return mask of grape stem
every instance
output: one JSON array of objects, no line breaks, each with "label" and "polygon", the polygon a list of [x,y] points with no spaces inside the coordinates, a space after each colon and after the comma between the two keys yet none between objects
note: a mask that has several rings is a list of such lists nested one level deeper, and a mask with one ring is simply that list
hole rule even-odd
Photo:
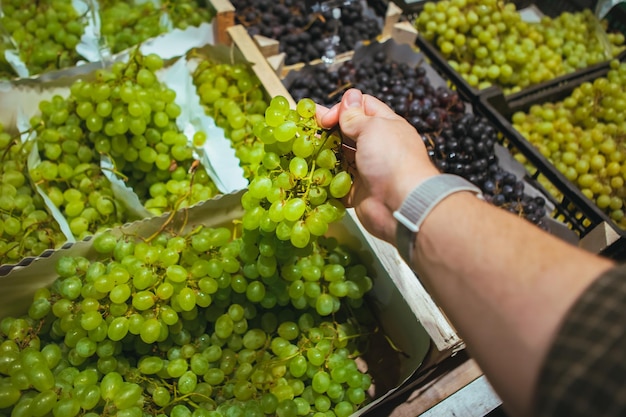
[{"label": "grape stem", "polygon": [[334,90],[327,94],[328,99],[332,99],[334,97],[338,94],[343,92],[352,87],[353,84],[350,82],[348,82],[338,87]]},{"label": "grape stem", "polygon": [[18,244],[14,242],[10,244],[9,244],[7,249],[3,252],[0,252],[0,255],[4,256],[13,249],[18,246]]},{"label": "grape stem", "polygon": [[[170,224],[171,224],[178,213],[178,209],[180,205],[186,198],[190,196],[191,190],[180,197],[175,204],[173,209],[170,212],[166,220],[152,235],[145,239],[146,242],[150,242],[160,235],[166,228]],[[184,220],[180,228],[181,235],[184,228],[185,228],[188,222],[188,214],[187,210],[181,210],[184,214]],[[191,181],[190,186],[193,182],[193,176]]]},{"label": "grape stem", "polygon": [[304,193],[303,198],[307,199],[310,191],[312,182],[313,182],[312,178],[315,170],[316,165],[316,161],[314,160],[313,159],[312,164],[310,171],[306,189]]},{"label": "grape stem", "polygon": [[4,162],[4,160],[7,155],[11,150],[12,146],[12,144],[17,143],[21,143],[20,147],[20,151],[23,149],[26,144],[27,143],[18,141],[19,136],[25,133],[29,133],[28,134],[32,133],[35,129],[35,127],[32,127],[27,130],[23,132],[20,132],[16,135],[11,138],[11,143],[7,146],[2,155],[2,159]]}]

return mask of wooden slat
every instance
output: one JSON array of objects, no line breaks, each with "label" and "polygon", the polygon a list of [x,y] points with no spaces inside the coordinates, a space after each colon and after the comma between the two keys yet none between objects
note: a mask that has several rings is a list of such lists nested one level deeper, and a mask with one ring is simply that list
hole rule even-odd
[{"label": "wooden slat", "polygon": [[580,247],[594,253],[599,253],[619,239],[620,237],[616,231],[611,226],[605,222],[603,222],[597,226],[581,239],[579,243]]},{"label": "wooden slat", "polygon": [[399,20],[402,14],[402,9],[392,2],[389,2],[385,17],[383,29],[381,35],[381,41],[384,41],[391,37],[394,25],[399,22]]},{"label": "wooden slat", "polygon": [[230,45],[231,39],[227,32],[228,28],[234,26],[235,22],[235,8],[229,0],[210,0],[211,4],[216,11],[216,15],[213,23],[214,37],[215,43]]},{"label": "wooden slat", "polygon": [[[482,417],[499,407],[502,403],[487,380],[485,376],[480,376],[456,392],[444,398],[433,407],[421,414],[420,417],[460,416],[469,417]],[[389,417],[395,417],[393,414]],[[416,414],[410,414],[412,417]]]},{"label": "wooden slat", "polygon": [[291,107],[295,108],[296,103],[290,94],[266,59],[262,54],[255,43],[242,25],[236,25],[226,29],[233,42],[238,48],[249,62],[253,64],[253,69],[271,98],[280,95],[285,97],[289,102]]},{"label": "wooden slat", "polygon": [[396,43],[401,44],[408,44],[414,47],[418,32],[411,22],[403,21],[405,22],[399,22],[394,25],[392,29],[392,37]]},{"label": "wooden slat", "polygon": [[261,53],[266,57],[270,57],[276,55],[280,53],[280,42],[274,39],[269,38],[261,35],[257,35],[253,37],[253,39],[257,45]]}]

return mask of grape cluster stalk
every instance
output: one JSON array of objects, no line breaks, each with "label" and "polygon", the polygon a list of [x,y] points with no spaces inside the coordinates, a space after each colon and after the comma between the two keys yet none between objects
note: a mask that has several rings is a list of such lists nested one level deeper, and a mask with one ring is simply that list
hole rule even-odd
[{"label": "grape cluster stalk", "polygon": [[308,95],[320,103],[330,106],[336,103],[345,89],[353,87],[379,98],[415,127],[425,142],[429,155],[440,171],[462,176],[481,188],[486,200],[518,215],[541,227],[545,227],[546,203],[542,196],[534,197],[526,193],[524,182],[500,166],[495,150],[495,145],[499,140],[497,129],[484,117],[466,112],[466,105],[460,98],[457,92],[443,85],[437,86],[431,82],[424,66],[413,66],[388,59],[386,52],[378,51],[357,62],[347,61],[335,69],[330,70],[316,66],[314,71],[306,71],[289,86],[289,91],[296,100]]},{"label": "grape cluster stalk", "polygon": [[7,264],[16,263],[26,257],[39,255],[48,249],[55,249],[67,240],[60,230],[58,223],[50,216],[40,195],[36,193],[29,181],[26,162],[32,143],[28,142],[23,143],[16,137],[7,132],[0,125],[0,264]]},{"label": "grape cluster stalk", "polygon": [[543,15],[537,23],[524,21],[514,2],[507,0],[445,0],[436,2],[426,2],[414,24],[422,36],[437,47],[448,62],[472,87],[483,89],[493,85],[499,85],[505,93],[512,93],[533,85],[551,80],[558,76],[586,68],[590,65],[611,60],[626,48],[624,36],[621,32],[608,31],[608,22],[598,20],[589,8],[576,12],[564,12],[554,18]]},{"label": "grape cluster stalk", "polygon": [[[622,228],[626,228],[624,209],[626,170],[626,149],[624,145],[626,134],[626,102],[624,95],[626,84],[626,63],[613,60],[606,75],[583,83],[574,89],[570,95],[559,101],[534,104],[527,112],[517,112],[512,117],[513,127],[519,132],[570,181],[576,185],[586,197],[607,213],[614,222]],[[521,155],[516,155],[520,162],[526,163],[525,158]],[[552,191],[559,197],[557,190]]]}]

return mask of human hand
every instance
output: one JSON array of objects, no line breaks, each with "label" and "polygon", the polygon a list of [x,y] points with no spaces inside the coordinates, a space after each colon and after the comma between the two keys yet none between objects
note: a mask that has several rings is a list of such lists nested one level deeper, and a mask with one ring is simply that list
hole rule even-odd
[{"label": "human hand", "polygon": [[342,134],[356,142],[355,162],[357,171],[348,201],[354,207],[359,218],[368,231],[374,235],[391,243],[395,243],[396,221],[392,214],[402,203],[411,190],[419,183],[429,177],[440,173],[429,159],[423,142],[415,128],[381,101],[370,95],[363,95],[359,90],[351,89],[344,93],[341,102],[329,109],[318,106],[317,117],[319,125],[327,129],[339,124]]}]

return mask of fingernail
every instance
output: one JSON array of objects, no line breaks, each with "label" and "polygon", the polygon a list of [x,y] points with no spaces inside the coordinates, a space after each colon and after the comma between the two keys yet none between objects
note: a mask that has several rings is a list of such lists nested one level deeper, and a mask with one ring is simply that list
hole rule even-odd
[{"label": "fingernail", "polygon": [[362,95],[360,91],[356,90],[350,90],[346,93],[345,102],[348,108],[349,107],[360,107],[362,104]]}]

